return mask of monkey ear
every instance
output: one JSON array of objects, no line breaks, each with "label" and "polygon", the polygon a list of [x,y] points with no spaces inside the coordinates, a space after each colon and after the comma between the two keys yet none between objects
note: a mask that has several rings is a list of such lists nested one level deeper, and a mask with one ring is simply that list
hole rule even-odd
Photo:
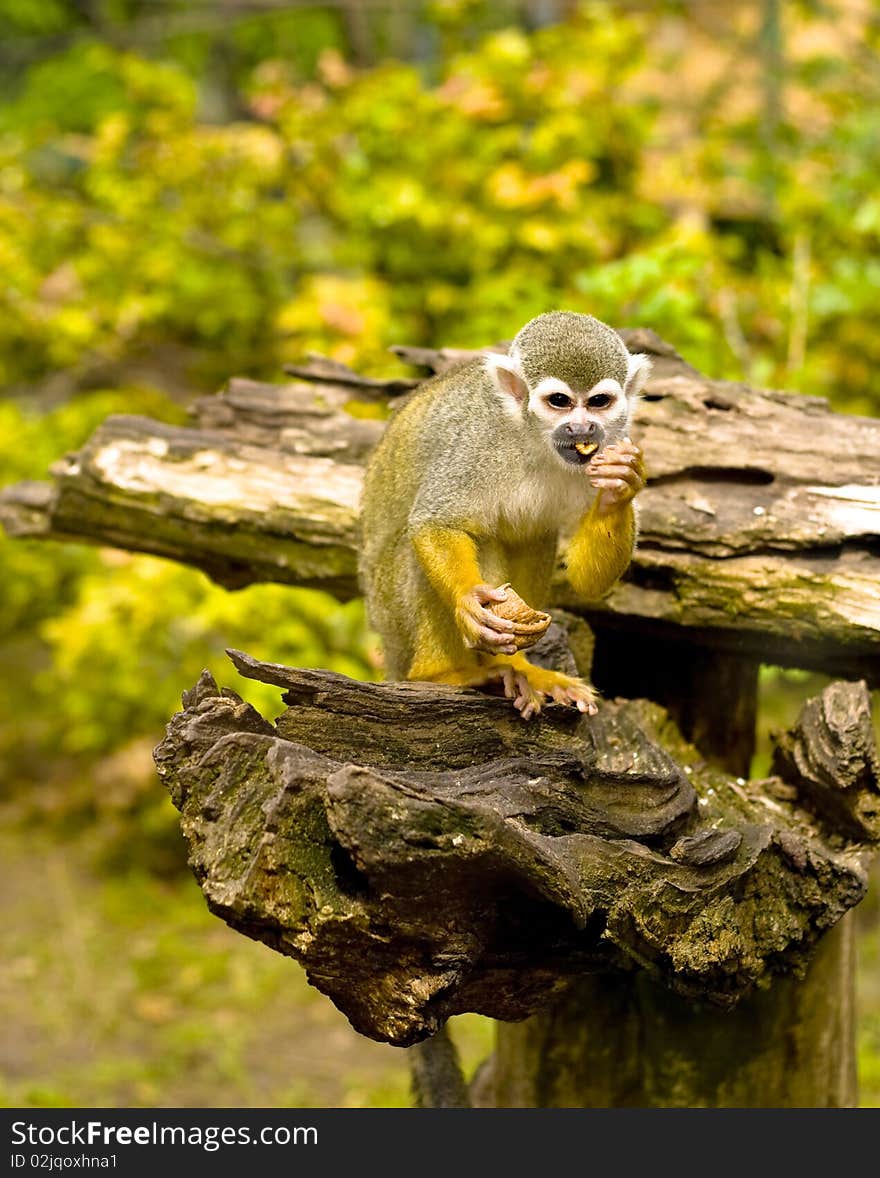
[{"label": "monkey ear", "polygon": [[515,411],[521,408],[528,398],[530,390],[516,358],[506,355],[491,353],[484,357],[485,368],[489,375],[495,389],[501,396],[506,406]]},{"label": "monkey ear", "polygon": [[646,354],[632,354],[628,357],[627,374],[624,393],[629,397],[634,397],[638,395],[651,373],[652,367],[652,362]]}]

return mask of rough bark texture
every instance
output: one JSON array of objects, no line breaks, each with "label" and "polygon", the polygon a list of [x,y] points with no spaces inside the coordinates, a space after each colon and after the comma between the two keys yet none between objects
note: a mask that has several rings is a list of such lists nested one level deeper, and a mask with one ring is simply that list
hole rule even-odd
[{"label": "rough bark texture", "polygon": [[235,928],[297,958],[315,985],[330,996],[361,1033],[403,1046],[424,1039],[454,1014],[470,1010],[513,1021],[540,1010],[586,973],[613,973],[627,986],[641,970],[677,994],[726,1008],[777,976],[802,971],[818,938],[864,895],[866,841],[833,824],[834,807],[814,804],[819,795],[849,790],[864,814],[878,794],[875,752],[865,745],[869,698],[864,684],[839,684],[803,715],[791,739],[818,748],[837,742],[844,777],[834,777],[830,759],[810,780],[810,810],[797,807],[798,785],[780,778],[746,784],[711,768],[679,735],[663,710],[645,701],[608,702],[593,720],[554,707],[532,725],[517,721],[508,702],[469,692],[412,685],[370,685],[325,672],[293,670],[230,652],[241,672],[282,687],[288,707],[273,726],[206,674],[185,700],[155,758],[180,810],[192,864],[211,908]]},{"label": "rough bark texture", "polygon": [[[623,332],[630,349],[652,352],[656,366],[639,408],[636,431],[648,458],[649,486],[641,497],[641,539],[631,571],[592,615],[595,620],[664,639],[683,635],[762,660],[824,669],[878,683],[880,656],[880,420],[833,414],[822,400],[705,379],[650,331]],[[299,380],[283,387],[233,379],[223,395],[200,400],[194,429],[179,429],[132,417],[110,418],[81,450],[56,466],[54,485],[22,484],[3,491],[0,517],[13,535],[76,538],[156,553],[196,565],[227,586],[267,579],[326,588],[343,599],[356,593],[356,518],[363,460],[381,433],[382,422],[351,415],[351,403],[407,392],[413,381],[371,381],[326,360],[294,370]],[[400,348],[401,357],[436,370],[470,353]],[[560,578],[555,604],[584,612]]]},{"label": "rough bark texture", "polygon": [[496,1053],[478,1075],[471,1100],[476,1107],[539,1107],[826,1108],[853,1107],[858,1099],[854,1049],[854,929],[846,916],[819,944],[803,979],[790,975],[749,996],[729,1011],[677,997],[645,973],[597,975],[582,979],[548,1010],[522,1023],[500,1027]]},{"label": "rough bark texture", "polygon": [[759,662],[755,657],[717,649],[709,643],[699,644],[690,640],[605,626],[594,620],[595,650],[590,679],[605,696],[628,695],[636,692],[665,706],[686,738],[694,743],[712,762],[738,776],[747,776],[754,752]]}]

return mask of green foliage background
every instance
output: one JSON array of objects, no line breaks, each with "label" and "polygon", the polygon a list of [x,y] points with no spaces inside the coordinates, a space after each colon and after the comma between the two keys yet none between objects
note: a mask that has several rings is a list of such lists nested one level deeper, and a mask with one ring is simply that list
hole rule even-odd
[{"label": "green foliage background", "polygon": [[[880,337],[874,327],[880,278],[880,19],[874,6],[853,0],[810,2],[771,3],[560,3],[561,19],[538,28],[532,4],[452,0],[368,10],[367,28],[356,28],[347,7],[131,0],[0,0],[0,460],[3,482],[38,477],[111,411],[185,420],[186,403],[237,373],[278,380],[283,363],[314,349],[378,374],[395,371],[386,349],[393,342],[470,346],[508,337],[534,313],[562,306],[590,312],[619,326],[650,325],[711,376],[782,386],[828,397],[840,411],[880,413]],[[191,570],[128,554],[1,539],[0,549],[0,756],[8,814],[53,837],[83,836],[96,872],[141,871],[132,888],[183,887],[175,822],[150,773],[149,748],[203,666],[229,682],[222,648],[232,645],[281,661],[373,677],[377,659],[357,602],[344,607],[319,594],[265,585],[230,595]],[[11,1100],[157,1103],[152,1078],[135,1085],[13,1087]],[[768,671],[768,708],[784,713],[790,680]],[[871,1025],[863,1071],[876,1080],[879,1017]],[[276,701],[254,685],[249,698],[270,712]]]}]

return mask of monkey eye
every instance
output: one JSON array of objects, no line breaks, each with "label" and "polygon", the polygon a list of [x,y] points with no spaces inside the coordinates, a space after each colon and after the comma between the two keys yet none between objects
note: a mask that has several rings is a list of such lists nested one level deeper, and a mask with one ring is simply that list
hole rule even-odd
[{"label": "monkey eye", "polygon": [[546,399],[549,405],[555,408],[569,408],[573,403],[571,398],[566,394],[559,392],[550,394]]},{"label": "monkey eye", "polygon": [[588,406],[595,408],[603,408],[609,406],[614,398],[608,393],[599,393],[592,396],[588,400]]}]

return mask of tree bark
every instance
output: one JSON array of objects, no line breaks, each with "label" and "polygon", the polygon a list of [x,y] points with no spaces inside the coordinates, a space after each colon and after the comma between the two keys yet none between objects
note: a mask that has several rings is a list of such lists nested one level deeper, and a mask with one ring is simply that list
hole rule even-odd
[{"label": "tree bark", "polygon": [[473,1103],[477,1107],[521,1107],[842,1108],[858,1104],[854,1044],[854,929],[848,916],[821,939],[803,980],[790,975],[741,1001],[733,1010],[722,1010],[673,994],[645,973],[584,978],[548,1010],[519,1024],[499,1026],[497,1053],[478,1079]]},{"label": "tree bark", "polygon": [[[546,1010],[519,1024],[498,1024],[495,1053],[474,1084],[473,1104],[478,1107],[855,1107],[858,1098],[854,1018],[855,942],[851,916],[845,917],[822,938],[802,977],[795,973],[745,997],[731,1012],[671,992],[648,974],[584,977]],[[656,643],[637,649],[628,634],[614,631],[608,636],[598,635],[593,678],[603,687],[638,655],[647,693],[654,699],[669,697],[671,713],[711,761],[738,775],[747,773],[753,750],[756,662],[682,645]],[[806,705],[793,731],[777,735],[774,769],[805,798],[822,782],[813,803],[832,815],[836,826],[862,838],[868,826],[877,830],[877,797],[852,788],[878,769],[869,717],[851,713],[846,685],[835,684]],[[671,664],[677,668],[671,688],[668,673]]]},{"label": "tree bark", "polygon": [[[576,1020],[584,1007],[578,986],[603,987],[592,975],[609,975],[603,994],[631,994],[631,1026],[638,1010],[679,1025],[690,1002],[728,1010],[775,980],[803,970],[820,938],[865,894],[865,858],[880,829],[875,813],[879,785],[865,684],[832,684],[786,737],[787,764],[806,766],[809,750],[836,749],[806,791],[782,776],[746,784],[713,768],[682,739],[663,710],[644,701],[610,702],[591,720],[553,707],[534,725],[517,721],[507,702],[472,692],[404,684],[361,684],[330,673],[297,671],[230,652],[241,672],[282,687],[288,707],[272,726],[228,689],[221,692],[206,673],[171,724],[155,759],[181,815],[192,864],[211,908],[235,928],[299,959],[313,984],[330,996],[361,1033],[406,1047],[431,1035],[453,1014],[474,1011],[514,1022],[560,1001]],[[819,795],[845,791],[862,824],[858,839]],[[632,976],[641,972],[683,1000],[667,1007]],[[791,1002],[773,998],[772,1011]]]}]

